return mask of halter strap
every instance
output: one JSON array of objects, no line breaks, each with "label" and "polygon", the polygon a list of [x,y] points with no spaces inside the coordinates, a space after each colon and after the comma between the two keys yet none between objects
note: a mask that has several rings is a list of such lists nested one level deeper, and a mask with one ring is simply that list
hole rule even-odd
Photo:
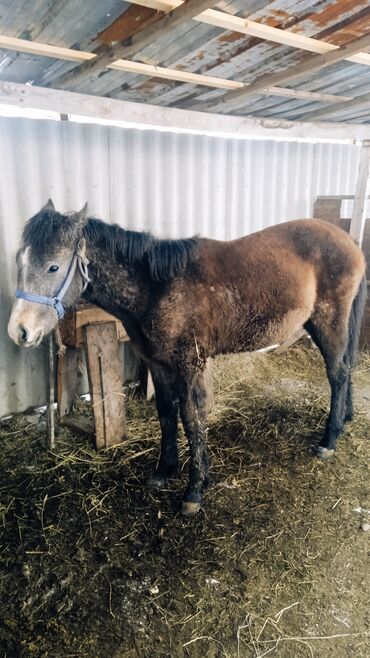
[{"label": "halter strap", "polygon": [[24,299],[31,302],[48,305],[54,308],[57,313],[59,319],[64,318],[65,310],[62,301],[72,281],[77,267],[84,283],[82,293],[85,291],[90,281],[88,274],[88,270],[87,261],[79,254],[75,252],[64,280],[59,290],[54,297],[50,297],[26,292],[17,289],[15,293],[16,298]]}]

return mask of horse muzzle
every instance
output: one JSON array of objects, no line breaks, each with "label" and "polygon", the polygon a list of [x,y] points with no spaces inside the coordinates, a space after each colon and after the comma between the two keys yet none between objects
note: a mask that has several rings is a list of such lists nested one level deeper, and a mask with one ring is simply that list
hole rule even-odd
[{"label": "horse muzzle", "polygon": [[[52,327],[42,325],[49,324],[46,317],[41,318],[33,313],[33,308],[27,309],[22,308],[23,304],[16,301],[13,306],[8,325],[8,335],[15,344],[22,347],[35,347],[40,344],[45,334],[49,332]],[[53,320],[55,313],[51,311]]]},{"label": "horse muzzle", "polygon": [[27,328],[24,324],[16,324],[9,321],[8,329],[8,333],[10,337],[16,345],[23,347],[37,347],[41,342],[43,338],[44,334],[42,329],[31,330]]}]

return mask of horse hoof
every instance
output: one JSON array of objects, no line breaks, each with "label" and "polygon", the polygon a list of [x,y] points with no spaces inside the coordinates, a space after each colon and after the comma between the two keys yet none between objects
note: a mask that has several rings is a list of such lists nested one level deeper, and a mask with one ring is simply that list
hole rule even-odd
[{"label": "horse hoof", "polygon": [[182,506],[182,515],[186,517],[190,517],[195,515],[196,514],[197,514],[201,507],[201,504],[197,502],[183,501]]},{"label": "horse hoof", "polygon": [[325,447],[321,446],[319,446],[317,450],[317,455],[320,459],[325,460],[329,459],[334,453],[335,452],[334,449],[329,449]]},{"label": "horse hoof", "polygon": [[149,477],[147,481],[147,485],[149,488],[160,489],[165,487],[166,485],[166,479],[164,476],[153,474],[153,475]]}]

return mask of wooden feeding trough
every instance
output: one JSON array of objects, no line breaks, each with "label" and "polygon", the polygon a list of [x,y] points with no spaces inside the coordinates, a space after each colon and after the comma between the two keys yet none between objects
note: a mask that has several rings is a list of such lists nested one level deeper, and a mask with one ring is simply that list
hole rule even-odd
[{"label": "wooden feeding trough", "polygon": [[[123,351],[120,343],[130,340],[123,326],[118,319],[96,306],[84,304],[67,314],[60,324],[61,339],[67,350],[58,358],[57,383],[57,403],[60,422],[76,430],[94,434],[96,450],[120,443],[126,434],[125,405],[122,382],[123,374]],[[94,426],[84,417],[72,413],[73,403],[77,395],[78,377],[78,350],[81,346],[85,348],[87,369],[92,406]]]}]

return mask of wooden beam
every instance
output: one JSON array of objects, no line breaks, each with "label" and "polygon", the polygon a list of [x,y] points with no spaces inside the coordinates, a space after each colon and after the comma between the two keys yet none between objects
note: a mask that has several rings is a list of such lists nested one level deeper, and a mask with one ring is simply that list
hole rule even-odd
[{"label": "wooden beam", "polygon": [[[176,69],[166,68],[129,60],[120,59],[109,65],[109,68],[172,80],[211,87],[231,90],[246,87],[246,83],[207,75],[202,75]],[[0,48],[2,47],[35,55],[44,56],[72,61],[88,61],[95,58],[95,54],[67,48],[63,48],[47,44],[8,37],[0,35]],[[293,90],[275,87],[271,87],[264,92],[268,95],[273,95],[287,97],[294,97],[321,101],[336,102],[350,100],[350,97],[319,93],[300,90]]]},{"label": "wooden beam", "polygon": [[237,137],[297,139],[320,139],[339,140],[370,139],[370,124],[322,123],[307,123],[272,119],[261,117],[243,117],[219,115],[132,102],[21,84],[12,82],[0,81],[0,104],[12,105],[24,109],[32,109],[76,115],[99,121],[118,122],[125,126],[171,130],[219,136]]},{"label": "wooden beam", "polygon": [[95,54],[76,50],[33,41],[0,35],[0,48],[42,56],[50,57],[55,59],[59,59],[80,62],[87,61],[95,58]]},{"label": "wooden beam", "polygon": [[350,227],[350,234],[360,247],[362,244],[364,230],[366,219],[366,201],[370,187],[369,169],[370,161],[370,140],[364,140],[362,145],[357,179],[355,196],[353,210]]},{"label": "wooden beam", "polygon": [[96,449],[106,448],[122,442],[126,435],[125,407],[122,380],[123,374],[123,367],[122,354],[116,332],[115,322],[104,322],[104,323],[85,325],[85,349],[93,414],[94,418]]},{"label": "wooden beam", "polygon": [[281,72],[264,75],[246,88],[229,92],[222,99],[217,102],[200,103],[199,106],[203,109],[212,108],[212,111],[223,111],[243,105],[247,98],[269,87],[288,83],[295,79],[312,73],[332,65],[365,48],[370,46],[370,34],[366,35],[353,41],[348,45],[337,50],[323,55],[315,55],[308,57],[301,63]]},{"label": "wooden beam", "polygon": [[141,75],[179,81],[181,82],[207,86],[211,87],[229,89],[236,89],[245,87],[243,82],[235,81],[207,75],[202,75],[181,70],[162,67],[129,60],[124,60],[120,59],[110,65],[112,69],[131,72]]},{"label": "wooden beam", "polygon": [[302,115],[301,119],[304,121],[307,120],[315,120],[319,118],[324,117],[333,113],[333,112],[338,113],[343,110],[354,108],[365,103],[370,103],[370,91],[368,93],[354,97],[350,101],[336,104],[335,107],[325,107],[315,110],[313,110]]},{"label": "wooden beam", "polygon": [[[142,75],[167,79],[193,84],[202,85],[210,87],[228,89],[239,89],[248,86],[248,83],[237,81],[206,75],[202,75],[181,70],[162,67],[129,60],[124,60],[120,59],[113,64],[108,68],[136,73]],[[312,92],[304,90],[293,90],[288,88],[274,87],[270,87],[262,92],[263,94],[306,99],[331,102],[350,101],[352,97],[340,96],[318,92]]]},{"label": "wooden beam", "polygon": [[351,101],[351,97],[328,94],[321,92],[314,92],[306,90],[296,89],[292,89],[284,87],[268,87],[260,92],[261,94],[269,96],[277,96],[291,98],[297,98],[322,102],[331,102],[336,103],[343,102],[344,104]]},{"label": "wooden beam", "polygon": [[168,14],[160,18],[154,23],[143,29],[128,39],[106,48],[93,60],[84,62],[79,66],[57,78],[52,81],[52,86],[63,89],[67,88],[72,84],[74,86],[86,78],[88,74],[96,73],[116,60],[121,58],[126,59],[151,43],[156,39],[159,39],[169,34],[201,12],[213,5],[216,0],[188,0],[186,3],[173,10]]},{"label": "wooden beam", "polygon": [[[339,46],[317,39],[299,34],[246,19],[219,10],[209,9],[194,17],[194,20],[221,28],[222,29],[244,34],[299,49],[320,54],[324,54],[339,49]],[[136,4],[167,12],[182,5],[184,0],[127,0],[132,4]],[[370,66],[370,54],[363,52],[348,57],[349,61]]]},{"label": "wooden beam", "polygon": [[[226,89],[238,89],[247,86],[245,83],[213,76],[203,75],[175,69],[161,67],[129,60],[119,59],[109,66],[109,68],[145,75],[211,87]],[[0,35],[0,47],[26,53],[77,62],[88,61],[95,58],[95,54],[57,46]],[[284,88],[272,87],[263,92],[267,95],[273,95],[308,99],[332,102],[336,102],[350,100],[350,97],[319,93],[300,90],[292,90]]]}]

